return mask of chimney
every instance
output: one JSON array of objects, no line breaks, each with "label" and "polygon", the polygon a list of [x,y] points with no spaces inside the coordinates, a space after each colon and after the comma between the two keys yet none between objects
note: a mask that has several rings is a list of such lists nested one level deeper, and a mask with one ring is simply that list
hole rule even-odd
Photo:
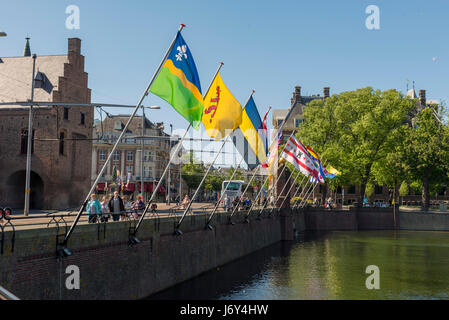
[{"label": "chimney", "polygon": [[421,106],[426,106],[426,90],[419,90],[419,99]]},{"label": "chimney", "polygon": [[295,90],[293,94],[293,96],[291,100],[291,105],[295,104],[296,102],[300,102],[301,100],[301,86],[295,86]]},{"label": "chimney", "polygon": [[81,54],[81,40],[78,38],[69,38],[68,41],[68,52],[70,52],[72,51],[78,54]]},{"label": "chimney", "polygon": [[323,95],[324,99],[328,98],[330,95],[330,87],[324,87],[323,90]]},{"label": "chimney", "polygon": [[27,57],[31,56],[30,44],[29,42],[30,38],[28,36],[26,39],[26,42],[23,54],[24,57]]}]

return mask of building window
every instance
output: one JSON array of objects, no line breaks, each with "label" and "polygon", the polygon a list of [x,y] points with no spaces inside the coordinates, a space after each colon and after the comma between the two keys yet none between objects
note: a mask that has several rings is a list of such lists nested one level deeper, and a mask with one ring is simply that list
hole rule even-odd
[{"label": "building window", "polygon": [[117,130],[122,130],[122,122],[120,120],[116,120],[114,123],[114,129]]},{"label": "building window", "polygon": [[60,155],[64,155],[64,142],[65,136],[64,132],[60,132],[59,141],[59,153]]},{"label": "building window", "polygon": [[295,119],[295,127],[298,128],[299,128],[299,127],[303,120],[301,119]]},{"label": "building window", "polygon": [[127,152],[127,161],[133,161],[133,152]]},{"label": "building window", "polygon": [[277,126],[278,128],[282,125],[283,119],[278,119],[277,122]]},{"label": "building window", "polygon": [[99,160],[101,161],[105,161],[106,159],[106,151],[102,150],[99,152]]},{"label": "building window", "polygon": [[68,120],[69,118],[69,108],[65,107],[64,108],[64,113],[63,118],[64,120]]},{"label": "building window", "polygon": [[120,160],[120,151],[116,150],[117,151],[114,151],[113,157],[113,161],[114,161],[116,162]]},{"label": "building window", "polygon": [[85,124],[85,114],[84,113],[80,113],[80,124],[83,125]]},{"label": "building window", "polygon": [[145,166],[144,169],[144,176],[145,178],[149,178],[152,177],[152,167],[149,167]]},{"label": "building window", "polygon": [[144,155],[144,161],[153,161],[153,153],[150,151],[146,151]]},{"label": "building window", "polygon": [[[28,129],[22,129],[21,134],[21,154],[27,154],[28,142]],[[35,131],[33,129],[32,133],[33,131],[31,142],[31,154],[35,153],[34,152],[34,133]]]}]

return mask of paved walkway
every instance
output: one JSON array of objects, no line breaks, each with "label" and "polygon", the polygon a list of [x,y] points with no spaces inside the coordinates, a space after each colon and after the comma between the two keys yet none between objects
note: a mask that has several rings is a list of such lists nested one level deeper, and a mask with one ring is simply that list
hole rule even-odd
[{"label": "paved walkway", "polygon": [[[13,212],[11,221],[14,226],[15,230],[34,229],[56,226],[58,223],[60,227],[65,227],[65,222],[69,228],[77,215],[79,209],[74,208],[70,211],[64,210],[31,210],[29,216],[24,216],[22,211],[17,211]],[[164,203],[157,203],[157,215],[148,211],[145,218],[148,219],[158,217],[171,217],[181,216],[184,210],[174,204],[168,205]],[[193,203],[191,207],[193,213],[211,212],[214,207],[214,203]],[[79,225],[88,224],[88,217],[86,212],[83,213],[78,223]],[[4,231],[11,230],[11,226],[8,224],[4,224],[8,221],[4,220],[0,222],[0,223],[6,226]],[[223,207],[219,207],[216,214],[224,213]],[[113,222],[111,217],[107,223]]]}]

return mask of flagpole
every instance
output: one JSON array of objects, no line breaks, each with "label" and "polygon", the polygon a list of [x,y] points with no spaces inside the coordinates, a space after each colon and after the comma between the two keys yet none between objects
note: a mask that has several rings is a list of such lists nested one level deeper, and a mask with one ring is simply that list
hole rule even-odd
[{"label": "flagpole", "polygon": [[[260,164],[261,165],[256,167],[254,172],[243,193],[239,199],[239,200],[233,210],[233,211],[229,217],[229,221],[232,223],[231,219],[235,213],[235,212],[239,206],[250,185],[259,169],[262,165]],[[265,118],[271,109],[273,107],[269,106],[268,110],[265,115],[264,120],[267,119]],[[245,157],[247,153],[246,151],[245,155]],[[262,184],[261,188],[263,186]]]},{"label": "flagpole", "polygon": [[305,196],[308,195],[308,194],[310,190],[313,186],[314,185],[312,181],[310,186],[309,184],[307,187],[307,183],[309,183],[309,181],[307,181],[306,184],[306,188],[301,192],[300,196],[302,196],[302,199],[298,199],[296,203],[295,204],[296,207],[300,207],[303,201]]},{"label": "flagpole", "polygon": [[160,187],[169,167],[173,160],[177,155],[180,147],[181,147],[184,140],[187,134],[191,127],[191,124],[189,124],[182,138],[177,145],[175,150],[172,154],[170,159],[166,167],[165,168],[163,173],[157,185],[153,190],[151,197],[144,210],[133,232],[133,236],[135,236],[136,235],[139,228],[143,221],[148,210],[156,195],[157,191]]},{"label": "flagpole", "polygon": [[[276,175],[276,177],[273,183],[272,189],[270,193],[273,194],[275,189],[276,187],[277,189],[277,183],[279,179],[280,175],[281,177],[284,171],[285,171],[286,165],[287,164],[285,164],[282,169],[280,174],[278,175]],[[296,130],[293,130],[292,134],[290,136],[288,140],[287,138],[287,141],[295,134]],[[264,204],[261,210],[260,211],[259,213],[260,215],[265,208],[265,206]],[[273,209],[276,204],[277,200],[278,197],[277,197],[273,204]],[[282,189],[281,193],[285,190],[283,189]],[[285,184],[284,187],[285,189]]]},{"label": "flagpole", "polygon": [[[294,199],[297,195],[300,189],[299,187],[301,187],[303,182],[304,182],[304,179],[308,177],[305,174],[304,176],[300,183],[299,182],[299,186],[295,192],[295,193],[292,199]],[[292,207],[293,208],[297,201],[295,201]],[[304,190],[301,190],[301,194],[302,192]]]},{"label": "flagpole", "polygon": [[249,188],[249,187],[255,176],[261,166],[257,166],[253,174],[244,191],[237,204],[234,208],[233,211],[230,216],[229,218],[230,222],[236,210],[240,204],[241,202],[241,200],[246,193]]},{"label": "flagpole", "polygon": [[307,192],[301,201],[299,205],[300,208],[304,207],[304,206],[307,202],[307,201],[314,190],[318,184],[318,182],[312,182],[312,183]]},{"label": "flagpole", "polygon": [[[251,212],[253,207],[260,195],[263,189],[263,187],[266,183],[269,177],[269,175],[268,174],[264,182],[261,187],[257,196],[248,213],[245,218],[248,223],[248,218]],[[290,107],[289,111],[281,124],[281,125],[276,133],[275,137],[282,130],[286,122],[290,116],[293,110],[293,107]],[[274,188],[274,185],[273,186]]]},{"label": "flagpole", "polygon": [[[288,196],[289,195],[298,178],[300,175],[300,171],[298,171],[298,174],[293,182],[293,183],[290,187],[287,193],[287,194]],[[280,211],[280,210],[285,202],[286,198],[287,200],[287,195],[286,197],[283,200],[278,211]],[[294,169],[293,172],[295,171]]]},{"label": "flagpole", "polygon": [[[272,188],[270,192],[270,194],[274,196],[275,187],[277,187],[278,178],[282,175],[285,170],[286,166],[286,164],[285,163],[282,169],[280,174],[275,177],[277,178],[273,181],[273,185]],[[266,208],[264,204],[262,208],[259,213],[260,215],[265,208]],[[276,204],[276,201],[273,202],[273,208]]]},{"label": "flagpole", "polygon": [[119,136],[103,166],[98,175],[95,181],[92,185],[75,219],[65,237],[62,244],[64,246],[66,246],[68,241],[82,214],[89,200],[90,196],[94,191],[97,184],[104,172],[120,142],[122,138],[125,134],[132,120],[139,109],[143,101],[148,94],[151,87],[153,83],[160,71],[163,65],[172,49],[177,37],[178,33],[182,31],[185,26],[184,24],[180,24],[178,31],[174,38],[155,72],[152,77],[150,82],[144,92],[140,99],[122,131]]},{"label": "flagpole", "polygon": [[[319,181],[316,181],[318,182],[314,185],[312,181],[312,185],[309,187],[308,192],[309,192],[313,185],[313,188],[310,193],[306,193],[306,198],[302,198],[304,199],[302,200],[301,201],[301,202],[299,206],[301,207],[301,204],[304,206],[307,200],[310,196],[311,192],[312,194],[313,192],[318,184],[319,184]],[[325,164],[322,165],[325,166]],[[303,200],[304,201],[304,205],[303,202]],[[325,178],[324,176],[323,179]],[[305,199],[305,202],[304,200]]]},{"label": "flagpole", "polygon": [[[277,196],[274,203],[276,204],[277,202],[280,198],[285,189],[285,188],[289,182],[295,170],[293,169],[283,187],[282,190]],[[270,212],[270,214],[272,213],[275,207],[276,206],[273,206]],[[283,201],[282,204],[284,203]],[[286,164],[285,165],[286,167]],[[285,201],[285,198],[284,199]]]},{"label": "flagpole", "polygon": [[[247,151],[242,158],[239,164],[235,169],[224,190],[221,194],[220,198],[216,204],[213,210],[213,211],[209,217],[209,218],[206,223],[206,226],[209,226],[212,219],[223,197],[226,192],[231,181],[238,169],[242,163],[244,159],[247,154]],[[253,89],[249,97],[244,106],[243,110],[245,109],[251,98],[255,92]]]},{"label": "flagpole", "polygon": [[[260,196],[263,189],[262,187],[265,185],[268,180],[269,176],[268,174],[255,200],[246,216],[246,220],[248,223],[248,218],[255,204]],[[277,182],[277,178],[279,177],[276,177],[276,181],[275,179],[272,187],[272,191],[269,193],[273,192]],[[287,117],[286,117],[281,125],[280,129],[277,131],[279,132],[285,124]],[[286,166],[284,165],[280,175],[282,175],[284,170]],[[260,210],[264,210],[265,209],[265,205],[262,205],[262,209]],[[293,135],[296,130],[294,130],[290,136],[289,138]],[[287,115],[290,115],[290,111],[289,114]]]}]

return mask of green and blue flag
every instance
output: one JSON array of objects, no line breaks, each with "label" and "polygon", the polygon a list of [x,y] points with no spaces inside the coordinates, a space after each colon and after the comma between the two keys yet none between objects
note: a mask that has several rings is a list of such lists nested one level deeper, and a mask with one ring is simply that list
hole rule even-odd
[{"label": "green and blue flag", "polygon": [[151,87],[150,92],[164,99],[196,129],[199,129],[201,123],[203,111],[203,99],[201,91],[201,87],[199,77],[193,57],[179,30],[172,48],[157,77]]}]

